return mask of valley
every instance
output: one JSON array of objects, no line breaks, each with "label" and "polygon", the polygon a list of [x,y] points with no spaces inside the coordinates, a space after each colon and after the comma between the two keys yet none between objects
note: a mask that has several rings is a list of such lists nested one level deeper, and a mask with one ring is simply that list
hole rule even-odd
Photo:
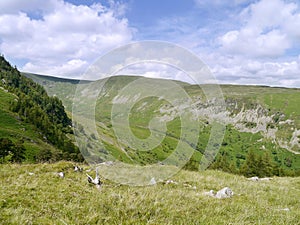
[{"label": "valley", "polygon": [[[300,100],[300,90],[288,88],[257,86],[221,85],[220,87],[224,95],[225,105],[225,110],[219,112],[213,102],[205,102],[201,86],[178,82],[177,83],[190,97],[189,101],[179,100],[178,107],[173,107],[163,100],[149,97],[137,102],[131,110],[129,119],[131,132],[139,138],[146,139],[151,133],[148,126],[151,119],[155,116],[168,125],[166,135],[161,145],[159,145],[150,152],[144,151],[137,152],[118,140],[117,139],[111,121],[111,112],[114,102],[121,98],[118,94],[125,87],[139,77],[125,76],[116,76],[104,81],[99,81],[99,86],[104,85],[101,94],[97,100],[95,117],[97,126],[97,134],[93,133],[88,134],[89,146],[86,146],[87,151],[93,152],[93,149],[98,148],[94,136],[98,136],[104,145],[105,150],[94,154],[101,154],[100,159],[91,156],[91,160],[109,160],[106,155],[111,155],[119,160],[144,165],[156,163],[165,159],[172,151],[178,143],[182,130],[179,116],[186,108],[199,124],[199,134],[198,143],[190,147],[196,149],[186,167],[192,169],[198,169],[198,165],[207,146],[209,139],[213,121],[217,120],[221,123],[226,125],[226,129],[219,153],[211,167],[230,171],[239,172],[246,159],[249,152],[254,151],[256,155],[261,156],[267,154],[276,169],[275,175],[285,175],[299,174],[300,168],[300,144],[299,140],[300,112],[297,104]],[[83,84],[78,81],[40,76],[32,74],[25,74],[44,86],[49,95],[59,96],[71,116],[72,104],[76,89],[79,85],[85,86],[89,81]],[[81,108],[89,107],[90,102],[86,101]],[[192,135],[191,131],[187,130],[187,135]],[[132,101],[123,97],[123,101]]]}]

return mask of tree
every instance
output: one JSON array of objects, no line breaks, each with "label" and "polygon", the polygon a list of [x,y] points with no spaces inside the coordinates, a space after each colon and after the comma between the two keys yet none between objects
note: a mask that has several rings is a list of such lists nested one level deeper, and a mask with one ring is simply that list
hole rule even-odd
[{"label": "tree", "polygon": [[23,145],[23,140],[19,140],[16,144],[15,143],[12,149],[12,155],[13,153],[11,160],[14,162],[20,163],[21,162],[25,159],[25,152],[26,150],[24,146]]},{"label": "tree", "polygon": [[248,177],[257,176],[258,174],[257,169],[258,171],[258,162],[254,152],[252,149],[250,149],[246,157],[246,159],[242,167],[241,168],[240,172],[244,175]]},{"label": "tree", "polygon": [[225,172],[234,173],[236,173],[237,170],[235,165],[234,161],[231,161],[229,153],[225,151],[223,151],[218,154],[216,159],[212,165],[209,167],[212,169],[216,169],[221,170]]},{"label": "tree", "polygon": [[264,154],[259,156],[258,161],[258,176],[261,177],[272,176],[274,173],[274,165],[273,163],[269,152],[265,152]]},{"label": "tree", "polygon": [[36,158],[36,160],[39,162],[49,162],[52,158],[52,153],[50,149],[46,148],[45,148],[41,150],[37,153]]},{"label": "tree", "polygon": [[23,145],[23,141],[21,140],[19,140],[15,145],[10,139],[6,138],[0,138],[0,156],[2,159],[3,162],[4,160],[4,158],[9,155],[11,155],[11,157],[9,160],[9,161],[16,162],[21,162],[25,157],[24,158],[25,149]]},{"label": "tree", "polygon": [[10,139],[6,138],[0,138],[0,157],[2,158],[2,162],[6,156],[11,152],[13,146],[13,142]]}]

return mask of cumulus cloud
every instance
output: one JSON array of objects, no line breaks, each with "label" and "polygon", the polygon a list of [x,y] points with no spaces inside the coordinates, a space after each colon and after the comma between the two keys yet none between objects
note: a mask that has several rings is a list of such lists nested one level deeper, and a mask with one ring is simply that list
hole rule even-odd
[{"label": "cumulus cloud", "polygon": [[278,86],[299,87],[300,71],[300,62],[299,57],[294,55],[298,48],[300,41],[300,33],[298,27],[300,27],[300,20],[299,5],[294,2],[279,0],[263,0],[252,3],[245,8],[237,15],[240,24],[236,29],[228,30],[216,38],[217,47],[215,52],[204,56],[213,73],[214,73],[221,83],[252,84],[260,84]]},{"label": "cumulus cloud", "polygon": [[[106,51],[113,48],[126,43],[132,40],[134,30],[130,28],[127,19],[121,16],[124,7],[119,4],[112,4],[111,8],[104,7],[100,4],[95,4],[91,6],[79,5],[78,6],[58,0],[52,0],[47,4],[42,7],[39,1],[33,0],[29,1],[14,0],[0,2],[1,9],[0,14],[0,51],[11,58],[12,57],[25,60],[25,64],[20,70],[38,73],[48,73],[52,75],[69,76],[74,76],[80,74],[86,67],[90,63]],[[31,18],[29,10],[42,10],[41,18]]]},{"label": "cumulus cloud", "polygon": [[243,10],[240,16],[244,22],[243,26],[237,30],[232,30],[219,37],[219,43],[223,51],[230,54],[240,54],[255,57],[278,57],[284,55],[286,51],[294,45],[295,45],[295,37],[300,36],[300,32],[296,27],[300,25],[300,13],[297,11],[298,7],[296,3],[287,3],[281,0],[263,0],[252,4],[250,6]]},{"label": "cumulus cloud", "polygon": [[29,71],[35,73],[41,73],[42,70],[42,74],[56,75],[60,75],[59,71],[63,72],[62,76],[77,79],[81,79],[81,72],[85,70],[89,65],[88,61],[84,61],[79,59],[74,59],[63,63],[59,64],[60,63],[51,65],[42,63],[44,62],[34,63],[29,62],[21,69],[24,71]]},{"label": "cumulus cloud", "polygon": [[300,82],[300,60],[282,60],[280,61],[276,59],[272,60],[264,60],[241,57],[238,55],[230,57],[223,55],[219,53],[215,53],[206,57],[208,63],[212,72],[216,77],[220,83],[244,84],[263,85],[277,86],[296,87],[300,86],[299,80]]},{"label": "cumulus cloud", "polygon": [[[258,1],[250,0],[223,1],[215,0],[209,1],[203,0],[195,1],[198,7],[195,11],[203,12],[203,7],[207,11],[216,9],[217,13],[222,12],[219,16],[208,14],[209,19],[205,19],[198,17],[198,21],[188,16],[184,17],[166,18],[160,20],[154,30],[166,36],[170,40],[190,49],[198,55],[202,61],[209,65],[213,73],[218,79],[220,83],[264,84],[265,85],[299,87],[300,67],[300,63],[295,53],[299,52],[300,40],[300,20],[299,4],[297,2],[278,0],[262,0]],[[205,23],[200,22],[205,20]]]},{"label": "cumulus cloud", "polygon": [[223,50],[228,53],[235,54],[239,54],[246,55],[254,57],[277,57],[283,55],[288,48],[292,46],[287,36],[279,30],[273,30],[266,33],[262,33],[250,28],[245,28],[238,31],[236,30],[228,32],[219,39]]}]

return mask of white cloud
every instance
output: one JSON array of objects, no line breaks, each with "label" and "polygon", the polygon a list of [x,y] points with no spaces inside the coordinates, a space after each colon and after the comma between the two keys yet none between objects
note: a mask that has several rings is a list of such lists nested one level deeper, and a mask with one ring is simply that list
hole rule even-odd
[{"label": "white cloud", "polygon": [[274,0],[262,0],[254,3],[245,8],[237,17],[240,18],[240,25],[234,29],[228,30],[215,39],[219,45],[213,53],[203,54],[203,60],[208,63],[212,71],[221,83],[252,84],[260,84],[276,86],[300,87],[300,62],[299,57],[294,55],[299,48],[300,38],[300,30],[296,27],[300,27],[300,21],[299,4],[290,1]]},{"label": "white cloud", "polygon": [[219,38],[219,42],[224,53],[247,55],[253,57],[274,57],[283,56],[288,49],[295,45],[295,37],[300,37],[300,31],[296,27],[300,25],[300,15],[297,11],[298,7],[295,3],[287,3],[281,0],[263,0],[252,4],[241,12],[241,17],[245,24],[238,30],[229,31]]},{"label": "white cloud", "polygon": [[252,27],[258,28],[262,30],[268,28],[273,28],[279,26],[283,28],[285,23],[286,23],[285,19],[289,18],[294,16],[294,13],[298,6],[294,3],[289,3],[282,0],[262,0],[258,2],[250,5],[249,7],[245,9],[243,13],[247,18],[248,16],[247,26]]},{"label": "white cloud", "polygon": [[246,28],[238,31],[237,30],[228,32],[219,39],[223,50],[227,53],[234,54],[240,54],[249,56],[254,57],[275,57],[283,55],[287,49],[292,45],[289,40],[285,34],[278,30],[272,30],[265,34],[257,32],[253,29]]},{"label": "white cloud", "polygon": [[221,83],[246,84],[265,85],[278,86],[295,87],[299,87],[300,83],[300,60],[293,60],[279,61],[275,59],[273,60],[263,60],[257,59],[243,58],[237,55],[237,56],[228,57],[219,53],[215,53],[210,55],[206,58],[212,72]]},{"label": "white cloud", "polygon": [[89,63],[85,61],[78,59],[74,59],[68,61],[63,64],[48,64],[38,63],[34,64],[30,62],[25,64],[23,68],[24,71],[29,71],[33,73],[37,73],[41,74],[40,70],[41,71],[43,71],[42,74],[46,74],[53,75],[53,74],[57,75],[59,71],[63,71],[63,76],[66,77],[76,78],[80,79],[82,71],[84,71],[89,65]]},{"label": "white cloud", "polygon": [[0,13],[0,51],[11,58],[17,58],[26,60],[27,62],[21,70],[38,73],[46,73],[63,76],[70,75],[78,75],[78,73],[83,72],[84,66],[86,66],[106,51],[113,48],[131,41],[134,31],[129,27],[127,19],[120,17],[123,9],[119,9],[122,5],[113,5],[113,9],[105,7],[99,4],[88,6],[81,5],[77,6],[57,0],[51,0],[53,8],[49,7],[43,13],[41,19],[32,19],[25,11],[31,7],[37,9],[41,6],[40,2],[34,0],[30,1],[28,5],[23,3],[16,7],[20,1],[15,0],[8,4],[1,3],[4,8],[11,14],[3,13],[4,9],[2,7],[2,16]]}]

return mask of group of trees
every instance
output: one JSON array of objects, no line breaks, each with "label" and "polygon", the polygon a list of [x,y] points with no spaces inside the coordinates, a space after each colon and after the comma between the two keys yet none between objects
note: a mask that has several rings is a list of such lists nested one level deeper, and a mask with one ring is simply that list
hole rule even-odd
[{"label": "group of trees", "polygon": [[300,171],[296,171],[286,170],[273,160],[272,155],[267,151],[259,154],[250,148],[245,158],[242,163],[238,158],[237,161],[230,160],[230,156],[225,152],[221,152],[210,166],[211,169],[221,170],[225,172],[233,173],[243,175],[247,177],[251,177],[256,176],[260,177],[281,176],[295,176],[300,175]]},{"label": "group of trees", "polygon": [[[247,154],[243,160],[238,159],[234,159],[228,152],[224,151],[220,151],[217,155],[213,162],[209,165],[209,169],[220,170],[225,172],[237,174],[242,175],[246,177],[251,177],[256,176],[260,177],[283,176],[300,176],[300,170],[295,170],[285,169],[276,162],[273,158],[271,154],[267,151],[259,153],[255,152],[253,149],[249,149]],[[197,171],[199,168],[201,158],[197,160],[192,156],[188,163],[185,165],[184,169]]]},{"label": "group of trees", "polygon": [[72,123],[65,111],[62,102],[56,97],[52,97],[48,96],[44,88],[30,79],[20,74],[18,70],[10,65],[3,56],[0,56],[0,79],[1,85],[17,96],[16,101],[11,101],[11,110],[19,115],[20,119],[28,123],[32,124],[41,135],[43,139],[62,151],[62,159],[69,159],[78,161],[83,159],[81,155],[78,147],[74,145],[72,141],[67,136],[68,133],[72,133]]},{"label": "group of trees", "polygon": [[8,162],[6,161],[15,162],[23,162],[21,161],[25,159],[24,153],[25,155],[25,149],[23,145],[23,141],[21,140],[19,140],[15,143],[9,139],[7,138],[0,138],[0,162]]},{"label": "group of trees", "polygon": [[274,175],[279,175],[279,169],[273,161],[269,152],[265,152],[262,154],[257,156],[254,152],[255,151],[250,150],[247,155],[246,159],[240,170],[240,173],[248,177],[258,176],[259,177],[268,177]]}]

